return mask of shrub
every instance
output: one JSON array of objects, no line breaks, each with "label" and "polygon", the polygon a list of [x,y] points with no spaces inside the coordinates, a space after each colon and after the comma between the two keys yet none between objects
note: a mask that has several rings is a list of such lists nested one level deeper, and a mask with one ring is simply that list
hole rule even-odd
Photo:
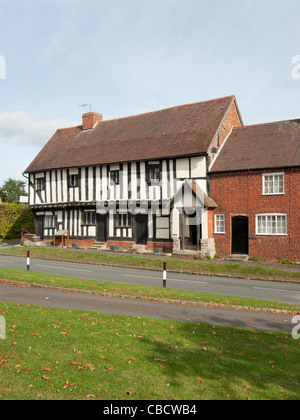
[{"label": "shrub", "polygon": [[285,264],[293,264],[293,262],[289,259],[285,258],[287,259],[282,259],[281,258],[280,263]]},{"label": "shrub", "polygon": [[220,254],[216,253],[214,256],[214,258],[219,259],[220,258]]},{"label": "shrub", "polygon": [[22,233],[34,232],[34,218],[33,213],[29,210],[27,205],[19,204],[9,204],[5,203],[0,205],[0,238],[7,239],[15,239],[20,238]]}]

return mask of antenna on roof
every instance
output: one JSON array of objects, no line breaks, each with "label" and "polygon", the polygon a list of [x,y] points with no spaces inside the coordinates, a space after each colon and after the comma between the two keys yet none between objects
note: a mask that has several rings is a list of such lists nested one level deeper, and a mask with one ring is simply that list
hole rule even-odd
[{"label": "antenna on roof", "polygon": [[83,104],[78,107],[84,107],[85,108],[89,107],[89,112],[91,112],[91,104]]}]

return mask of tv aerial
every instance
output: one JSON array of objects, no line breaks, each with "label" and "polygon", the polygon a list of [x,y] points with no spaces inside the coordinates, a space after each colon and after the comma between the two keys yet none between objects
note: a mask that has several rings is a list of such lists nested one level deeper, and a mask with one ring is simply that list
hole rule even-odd
[{"label": "tv aerial", "polygon": [[85,108],[85,112],[86,112],[88,111],[86,110],[89,106],[89,112],[91,112],[91,104],[81,104],[83,105],[79,105],[79,107],[84,107]]}]

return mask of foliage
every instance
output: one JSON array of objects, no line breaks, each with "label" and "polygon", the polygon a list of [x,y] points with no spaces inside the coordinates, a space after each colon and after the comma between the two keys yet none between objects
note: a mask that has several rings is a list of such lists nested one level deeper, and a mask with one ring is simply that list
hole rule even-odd
[{"label": "foliage", "polygon": [[249,258],[249,261],[259,261],[260,259],[260,257],[254,256],[253,256]]},{"label": "foliage", "polygon": [[281,259],[280,262],[282,264],[293,264],[293,262],[289,259],[285,258],[287,259]]},{"label": "foliage", "polygon": [[23,188],[24,188],[25,184],[23,181],[10,178],[8,180],[4,182],[3,186],[0,189],[0,195],[2,202],[7,203],[18,203],[20,195],[27,195],[26,193],[22,192]]},{"label": "foliage", "polygon": [[13,203],[9,204],[0,204],[0,238],[7,239],[11,239],[20,238],[22,233],[34,232],[34,218],[33,213],[29,210],[27,205],[17,204]]}]

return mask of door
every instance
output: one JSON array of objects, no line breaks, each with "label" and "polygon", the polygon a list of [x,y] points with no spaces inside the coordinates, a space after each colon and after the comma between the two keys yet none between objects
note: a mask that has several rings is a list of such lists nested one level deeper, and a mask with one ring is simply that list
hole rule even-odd
[{"label": "door", "polygon": [[36,216],[35,219],[35,232],[36,236],[39,236],[42,240],[44,237],[44,216]]},{"label": "door", "polygon": [[107,240],[107,214],[101,214],[97,213],[96,216],[96,240],[100,242],[106,242]]},{"label": "door", "polygon": [[249,254],[249,222],[248,217],[239,216],[232,218],[232,254]]},{"label": "door", "polygon": [[147,244],[148,234],[148,215],[137,214],[135,218],[135,228],[136,244],[140,244],[143,245]]}]

